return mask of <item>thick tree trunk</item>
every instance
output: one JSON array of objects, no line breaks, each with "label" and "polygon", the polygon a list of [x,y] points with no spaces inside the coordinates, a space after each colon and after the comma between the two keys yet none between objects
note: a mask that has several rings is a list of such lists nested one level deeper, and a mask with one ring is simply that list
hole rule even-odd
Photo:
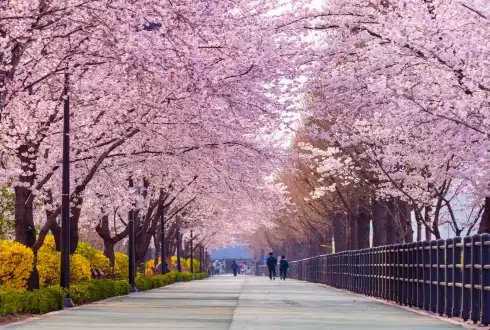
[{"label": "thick tree trunk", "polygon": [[[33,247],[36,241],[36,234],[33,215],[33,199],[29,197],[32,191],[28,188],[16,186],[15,189],[15,240],[31,248]],[[32,271],[27,282],[28,290],[39,289],[39,274],[36,267],[37,261],[37,252],[33,249],[35,258]]]},{"label": "thick tree trunk", "polygon": [[409,243],[413,242],[413,231],[410,211],[410,207],[409,203],[405,201],[399,200],[398,205],[400,213],[400,221],[402,225],[403,231],[403,242],[405,243]]},{"label": "thick tree trunk", "polygon": [[358,249],[362,249],[369,248],[370,246],[370,215],[367,209],[366,208],[361,206],[358,211],[358,222],[357,226],[358,236]]},{"label": "thick tree trunk", "polygon": [[432,238],[432,234],[430,230],[431,225],[432,227],[431,213],[431,209],[430,207],[426,207],[425,210],[425,239],[426,241],[430,241]]},{"label": "thick tree trunk", "polygon": [[114,243],[110,240],[104,240],[104,250],[103,252],[105,256],[109,259],[111,269],[114,269],[115,263],[115,256]]},{"label": "thick tree trunk", "polygon": [[79,239],[79,221],[81,213],[81,207],[84,201],[83,197],[79,194],[72,197],[73,201],[72,203],[73,205],[70,210],[71,214],[70,223],[70,254],[74,253],[78,245]]},{"label": "thick tree trunk", "polygon": [[337,213],[333,218],[334,243],[335,247],[335,251],[336,253],[341,252],[347,250],[346,232],[347,222],[346,216],[343,214]]},{"label": "thick tree trunk", "polygon": [[486,197],[485,200],[484,204],[484,208],[479,227],[478,232],[478,234],[489,233],[490,233],[490,197]]},{"label": "thick tree trunk", "polygon": [[416,236],[417,234],[416,239],[418,241],[422,241],[422,226],[423,226],[420,221],[417,221],[416,226],[417,231]]},{"label": "thick tree trunk", "polygon": [[348,239],[349,244],[348,246],[349,250],[355,250],[359,249],[359,244],[358,237],[359,239],[358,220],[355,216],[354,216],[350,214],[348,215],[349,223],[349,241]]},{"label": "thick tree trunk", "polygon": [[385,201],[378,201],[374,200],[372,204],[372,213],[373,235],[373,246],[378,246],[387,245],[387,238],[388,230],[387,226],[388,218],[388,212]]}]

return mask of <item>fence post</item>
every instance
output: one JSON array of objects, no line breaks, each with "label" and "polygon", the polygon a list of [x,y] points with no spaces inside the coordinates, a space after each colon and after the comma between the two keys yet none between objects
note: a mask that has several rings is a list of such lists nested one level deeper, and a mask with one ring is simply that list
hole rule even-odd
[{"label": "fence post", "polygon": [[481,318],[481,322],[484,326],[488,326],[490,323],[490,234],[481,234],[481,254],[482,263],[482,281],[481,285],[482,289],[482,295]]},{"label": "fence post", "polygon": [[430,311],[436,313],[437,301],[437,250],[438,246],[437,245],[437,241],[433,240],[430,243],[430,299]]},{"label": "fence post", "polygon": [[401,304],[406,305],[408,305],[409,296],[410,292],[408,290],[409,277],[408,274],[409,265],[408,258],[408,244],[405,243],[401,245],[401,284],[402,293],[401,295],[402,297]]},{"label": "fence post", "polygon": [[446,267],[445,262],[446,242],[442,238],[437,241],[437,271],[437,301],[436,310],[439,315],[442,316],[444,315],[445,301],[445,294],[447,283],[445,274],[447,270]]},{"label": "fence post", "polygon": [[472,244],[471,249],[472,259],[470,271],[471,273],[471,313],[470,317],[474,324],[477,324],[480,319],[481,287],[481,271],[482,267],[481,258],[481,235],[474,235],[472,238]]},{"label": "fence post", "polygon": [[381,249],[381,282],[383,283],[383,287],[382,294],[383,299],[388,299],[388,289],[389,285],[388,280],[388,261],[387,263],[388,257],[388,246],[384,245]]},{"label": "fence post", "polygon": [[398,244],[397,243],[394,247],[395,251],[395,299],[396,303],[401,304],[402,302],[402,249],[402,245]]},{"label": "fence post", "polygon": [[368,266],[369,272],[369,295],[374,296],[375,296],[375,281],[374,262],[374,249],[376,248],[370,248],[369,251],[368,256],[369,268]]},{"label": "fence post", "polygon": [[390,262],[389,269],[390,276],[389,289],[389,300],[391,301],[395,301],[396,299],[396,270],[397,272],[396,265],[396,254],[395,247],[394,245],[390,245],[388,246],[389,252],[389,264]]},{"label": "fence post", "polygon": [[420,241],[416,243],[416,263],[417,269],[416,267],[417,277],[416,287],[417,293],[417,301],[416,305],[417,307],[422,309],[424,306],[423,302],[424,300],[424,289],[423,291],[424,285],[424,279],[423,272],[424,268],[423,253],[423,242]]},{"label": "fence post", "polygon": [[446,282],[445,289],[445,294],[446,300],[445,309],[445,313],[447,317],[452,317],[453,303],[454,279],[453,275],[454,271],[454,240],[450,238],[450,239],[446,240],[445,268],[446,275],[445,284]]},{"label": "fence post", "polygon": [[462,275],[463,270],[462,249],[463,244],[461,237],[456,237],[452,240],[454,241],[453,246],[453,306],[452,315],[457,317],[461,316],[462,306],[462,288],[463,284]]},{"label": "fence post", "polygon": [[463,275],[462,290],[462,304],[461,317],[465,322],[470,318],[471,298],[471,263],[471,255],[472,237],[464,237],[463,242],[463,258],[462,271]]},{"label": "fence post", "polygon": [[415,248],[416,244],[414,243],[409,243],[408,246],[408,296],[409,294],[408,303],[408,307],[412,307],[416,305],[417,290],[416,281],[417,281],[416,270],[417,269],[415,264],[416,258],[416,252]]},{"label": "fence post", "polygon": [[428,311],[430,310],[430,287],[431,289],[430,280],[430,273],[431,269],[430,258],[430,242],[428,241],[424,241],[423,244],[423,265],[424,263],[423,272],[423,279],[424,287],[423,285],[424,290],[423,303],[423,308]]}]

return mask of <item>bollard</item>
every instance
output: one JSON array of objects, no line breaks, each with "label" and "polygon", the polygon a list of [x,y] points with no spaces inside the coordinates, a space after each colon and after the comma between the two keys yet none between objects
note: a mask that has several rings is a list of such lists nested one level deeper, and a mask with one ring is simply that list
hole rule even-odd
[{"label": "bollard", "polygon": [[454,240],[449,238],[446,242],[445,267],[445,273],[446,277],[445,284],[446,282],[445,289],[445,294],[446,300],[445,309],[445,313],[447,317],[452,317],[453,303],[454,280],[453,273],[453,268],[455,267],[454,258],[454,251],[453,253],[454,245]]},{"label": "bollard", "polygon": [[446,278],[445,274],[446,272],[445,257],[446,247],[445,240],[439,239],[437,242],[436,258],[437,262],[437,270],[436,268],[437,276],[437,282],[436,286],[437,290],[436,294],[437,300],[436,307],[436,311],[440,316],[444,316],[445,306],[445,298]]},{"label": "bollard", "polygon": [[461,317],[465,322],[470,318],[471,300],[471,255],[472,237],[464,237],[463,242],[463,258],[462,273],[463,277],[462,286],[462,300]]},{"label": "bollard", "polygon": [[481,305],[481,322],[484,326],[488,326],[490,323],[490,234],[481,234],[481,247],[482,281],[481,285],[482,289],[481,294],[482,294]]},{"label": "bollard", "polygon": [[471,299],[470,318],[475,325],[480,320],[480,316],[481,288],[481,267],[482,269],[481,260],[481,235],[475,235],[472,237],[471,252],[471,266],[470,270],[471,278]]},{"label": "bollard", "polygon": [[461,317],[462,303],[462,287],[463,283],[462,276],[463,269],[462,256],[462,247],[463,245],[461,237],[455,237],[453,240],[453,261],[454,265],[453,270],[453,306],[452,315],[457,317]]}]

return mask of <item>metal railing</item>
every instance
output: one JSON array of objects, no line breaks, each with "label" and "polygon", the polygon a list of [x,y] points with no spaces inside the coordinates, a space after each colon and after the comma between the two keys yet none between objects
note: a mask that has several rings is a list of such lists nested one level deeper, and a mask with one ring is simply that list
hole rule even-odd
[{"label": "metal railing", "polygon": [[414,307],[449,317],[460,317],[466,321],[479,322],[486,326],[490,324],[490,234],[484,234],[470,237],[460,237],[444,240],[418,242],[385,246],[326,255],[290,262],[289,277],[299,280],[321,283],[337,288],[392,301],[405,306]]}]

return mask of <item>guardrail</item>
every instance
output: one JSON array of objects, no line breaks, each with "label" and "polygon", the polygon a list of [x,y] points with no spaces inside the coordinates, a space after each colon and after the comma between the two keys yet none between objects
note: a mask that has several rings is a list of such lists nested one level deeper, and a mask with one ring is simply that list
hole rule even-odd
[{"label": "guardrail", "polygon": [[[490,324],[490,234],[484,234],[470,237],[460,237],[444,240],[418,242],[378,247],[326,255],[290,262],[289,277],[299,280],[325,284],[333,287],[392,301],[405,306],[414,307],[449,317],[460,317],[466,321],[471,320],[475,324],[479,322],[486,326]],[[258,272],[268,275],[265,269]]]}]

